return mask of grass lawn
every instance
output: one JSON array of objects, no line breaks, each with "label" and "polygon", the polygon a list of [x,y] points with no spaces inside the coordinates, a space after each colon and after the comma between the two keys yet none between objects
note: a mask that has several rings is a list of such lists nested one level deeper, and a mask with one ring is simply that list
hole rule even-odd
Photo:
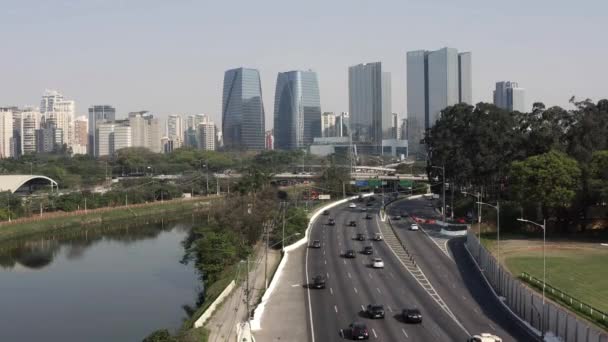
[{"label": "grass lawn", "polygon": [[[582,301],[603,311],[608,313],[608,247],[603,246],[598,242],[547,241],[546,250],[546,283],[557,288]],[[526,239],[510,238],[501,242],[501,260],[514,275],[519,276],[522,272],[526,272],[535,277],[542,280],[543,274],[542,239]],[[486,245],[496,256],[496,240],[486,241]]]}]

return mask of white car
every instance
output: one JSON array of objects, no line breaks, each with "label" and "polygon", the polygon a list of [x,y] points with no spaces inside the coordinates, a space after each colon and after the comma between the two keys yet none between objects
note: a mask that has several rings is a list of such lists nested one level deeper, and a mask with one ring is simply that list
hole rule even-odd
[{"label": "white car", "polygon": [[349,208],[356,208],[356,204],[351,202],[350,204],[349,202]]},{"label": "white car", "polygon": [[372,263],[372,267],[375,268],[384,268],[384,264],[382,259],[380,258],[374,258]]},{"label": "white car", "polygon": [[495,335],[487,333],[482,333],[479,335],[475,335],[469,338],[467,342],[502,342],[501,338]]},{"label": "white car", "polygon": [[382,241],[383,239],[382,235],[380,233],[376,233],[373,239],[376,241]]},{"label": "white car", "polygon": [[418,225],[414,223],[415,224],[411,224],[410,229],[412,231],[417,231],[419,230],[419,226]]}]

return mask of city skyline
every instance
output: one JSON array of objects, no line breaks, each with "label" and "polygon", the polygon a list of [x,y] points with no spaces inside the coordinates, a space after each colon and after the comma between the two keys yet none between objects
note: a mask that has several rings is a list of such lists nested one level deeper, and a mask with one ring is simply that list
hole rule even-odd
[{"label": "city skyline", "polygon": [[[0,86],[2,106],[35,104],[43,88],[57,89],[77,102],[77,115],[83,115],[88,107],[95,104],[111,104],[122,118],[130,111],[146,109],[162,118],[174,113],[207,113],[215,122],[221,122],[221,104],[216,100],[221,96],[223,71],[241,65],[259,69],[266,108],[273,104],[275,75],[281,70],[312,69],[318,73],[323,111],[341,112],[348,110],[347,67],[368,60],[379,60],[393,75],[392,109],[405,119],[405,52],[451,46],[475,53],[475,70],[473,76],[473,102],[492,102],[491,91],[498,80],[515,79],[526,86],[527,106],[537,101],[567,107],[570,96],[599,100],[608,71],[601,65],[607,54],[605,47],[593,43],[598,37],[588,33],[605,31],[608,23],[584,19],[602,12],[608,5],[598,2],[591,6],[569,6],[546,1],[525,4],[524,21],[518,25],[511,25],[512,20],[523,15],[516,4],[489,4],[482,2],[467,5],[435,2],[413,5],[387,1],[381,14],[370,5],[354,6],[342,1],[329,4],[312,3],[309,9],[297,13],[287,12],[288,5],[278,2],[264,6],[243,3],[234,13],[225,8],[227,4],[218,4],[213,11],[200,11],[206,5],[190,3],[131,2],[127,3],[101,2],[47,4],[35,2],[6,4],[7,19],[1,24],[0,37],[12,42],[18,54],[7,54],[1,70],[8,82]],[[266,16],[284,12],[277,20],[281,23],[318,18],[321,24],[312,30],[296,30],[293,37],[258,23],[256,14],[262,15],[270,10]],[[220,14],[230,12],[250,28],[249,34],[256,36],[255,44],[237,36],[237,30],[229,28]],[[139,41],[136,51],[120,33],[133,27],[130,37]],[[57,36],[68,42],[67,50],[50,48]],[[569,39],[586,48],[562,50],[561,45]],[[473,11],[480,22],[464,22],[456,18],[467,16]],[[416,34],[407,28],[422,25],[430,27],[424,34]],[[572,19],[566,22],[550,20],[567,13]],[[110,18],[94,26],[85,24],[102,17]],[[273,117],[266,116],[266,128],[273,127]],[[113,57],[101,52],[109,48],[115,49]],[[359,25],[359,18],[364,15],[368,25]],[[159,25],[156,19],[162,15],[168,20]],[[44,62],[38,58],[40,49],[45,52]],[[27,27],[18,24],[24,20],[32,24]],[[163,42],[159,50],[157,37]]]}]

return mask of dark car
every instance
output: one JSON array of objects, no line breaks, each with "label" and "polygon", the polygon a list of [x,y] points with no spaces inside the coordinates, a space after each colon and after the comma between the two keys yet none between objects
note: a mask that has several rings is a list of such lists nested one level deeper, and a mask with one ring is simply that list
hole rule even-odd
[{"label": "dark car", "polygon": [[321,275],[317,275],[312,278],[312,282],[311,287],[317,289],[324,289],[325,287],[326,281],[325,276]]},{"label": "dark car", "polygon": [[358,233],[356,236],[356,240],[360,241],[364,241],[365,239],[365,235],[362,233]]},{"label": "dark car", "polygon": [[371,202],[369,202],[365,204],[367,205],[365,206],[369,207],[373,205]]},{"label": "dark car", "polygon": [[421,312],[417,309],[413,308],[415,309],[404,309],[402,312],[402,317],[405,322],[410,323],[421,323],[422,321],[422,317]]},{"label": "dark car", "polygon": [[401,217],[399,216],[394,216],[392,219],[396,221],[401,220]]},{"label": "dark car", "polygon": [[369,318],[383,318],[385,317],[385,313],[383,305],[375,304],[371,304],[367,306],[366,312]]},{"label": "dark car", "polygon": [[362,253],[366,255],[370,255],[373,254],[373,250],[372,246],[365,246],[362,252]]},{"label": "dark car", "polygon": [[361,195],[359,195],[357,199],[359,201],[357,202],[362,202],[363,200],[363,196]]},{"label": "dark car", "polygon": [[357,225],[356,221],[350,221],[348,225],[348,226],[352,227],[356,227]]},{"label": "dark car", "polygon": [[365,217],[365,219],[369,219],[368,220],[372,219],[372,215],[371,214],[367,214]]},{"label": "dark car", "polygon": [[377,199],[373,196],[370,196],[368,200],[370,201],[374,201]]},{"label": "dark car", "polygon": [[325,210],[322,212],[323,213],[321,214],[326,216],[330,214],[331,213],[327,210]]},{"label": "dark car", "polygon": [[332,218],[331,217],[328,221],[328,225],[333,226],[335,225],[335,220]]},{"label": "dark car", "polygon": [[409,217],[409,214],[404,212],[404,213],[401,214],[401,217],[405,218]]},{"label": "dark car", "polygon": [[350,337],[354,340],[365,340],[369,339],[369,333],[367,328],[365,324],[360,322],[355,322],[349,325],[350,334]]},{"label": "dark car", "polygon": [[311,248],[321,248],[321,242],[318,240],[314,240],[311,245]]},{"label": "dark car", "polygon": [[351,250],[347,250],[344,255],[345,258],[356,258],[356,254],[354,250],[350,249]]}]

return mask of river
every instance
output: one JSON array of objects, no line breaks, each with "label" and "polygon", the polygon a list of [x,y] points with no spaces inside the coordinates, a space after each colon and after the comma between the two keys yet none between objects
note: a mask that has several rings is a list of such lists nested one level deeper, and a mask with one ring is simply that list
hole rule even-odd
[{"label": "river", "polygon": [[44,236],[7,244],[0,244],[0,342],[41,341],[140,341],[155,329],[166,328],[175,333],[187,316],[185,306],[194,307],[201,289],[197,274],[193,266],[179,263],[185,251],[181,244],[192,225],[189,221],[165,224],[155,223],[137,227],[99,227],[66,236]]}]

